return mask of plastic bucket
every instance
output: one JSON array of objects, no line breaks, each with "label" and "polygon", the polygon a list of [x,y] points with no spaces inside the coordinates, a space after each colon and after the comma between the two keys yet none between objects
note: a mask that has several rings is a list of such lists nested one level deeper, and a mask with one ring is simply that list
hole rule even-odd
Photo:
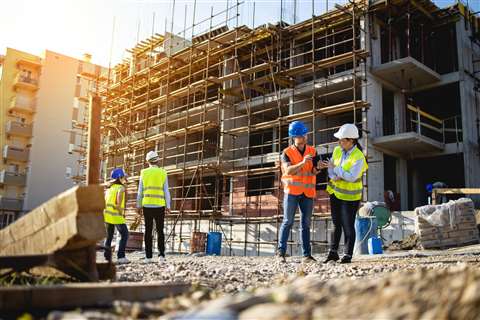
[{"label": "plastic bucket", "polygon": [[207,245],[206,254],[209,255],[220,255],[221,253],[222,234],[219,232],[209,232],[207,236]]},{"label": "plastic bucket", "polygon": [[378,254],[382,254],[383,252],[381,239],[375,236],[368,239],[368,253],[371,255]]},{"label": "plastic bucket", "polygon": [[357,216],[355,222],[355,231],[356,233],[355,248],[354,250],[355,254],[368,254],[368,239],[373,237],[377,237],[377,226],[376,217],[363,217]]}]

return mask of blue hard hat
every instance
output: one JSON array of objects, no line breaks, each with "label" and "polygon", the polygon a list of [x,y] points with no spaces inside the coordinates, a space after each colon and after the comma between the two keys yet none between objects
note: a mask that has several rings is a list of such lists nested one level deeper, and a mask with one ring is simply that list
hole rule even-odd
[{"label": "blue hard hat", "polygon": [[123,169],[121,168],[116,168],[112,171],[111,176],[111,178],[114,179],[118,179],[126,176],[126,175]]},{"label": "blue hard hat", "polygon": [[307,134],[308,130],[304,123],[300,121],[294,121],[290,123],[288,133],[290,138],[291,137],[295,137],[304,136]]},{"label": "blue hard hat", "polygon": [[433,191],[433,184],[430,183],[426,185],[426,190],[429,194],[430,193]]}]

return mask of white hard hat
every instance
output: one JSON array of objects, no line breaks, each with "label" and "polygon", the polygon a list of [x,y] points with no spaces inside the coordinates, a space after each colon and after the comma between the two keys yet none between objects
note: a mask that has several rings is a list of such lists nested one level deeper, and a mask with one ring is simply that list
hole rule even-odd
[{"label": "white hard hat", "polygon": [[149,161],[154,160],[154,159],[159,157],[157,152],[155,151],[149,151],[146,156],[146,161]]},{"label": "white hard hat", "polygon": [[347,138],[352,139],[357,139],[359,138],[359,134],[358,129],[354,124],[347,123],[347,124],[342,125],[339,129],[334,135],[337,139],[343,139]]}]

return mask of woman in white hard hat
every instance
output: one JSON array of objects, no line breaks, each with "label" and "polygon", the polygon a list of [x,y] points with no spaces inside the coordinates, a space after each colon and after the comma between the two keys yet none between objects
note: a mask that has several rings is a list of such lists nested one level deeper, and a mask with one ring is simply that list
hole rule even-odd
[{"label": "woman in white hard hat", "polygon": [[362,177],[364,172],[368,169],[367,163],[361,147],[358,141],[359,135],[357,127],[353,124],[344,124],[340,128],[334,135],[339,141],[339,145],[333,151],[332,158],[328,161],[323,161],[321,167],[328,167],[329,182],[327,187],[327,191],[330,195],[331,214],[334,227],[333,241],[327,259],[323,262],[335,261],[339,260],[338,249],[343,228],[345,243],[345,251],[340,263],[351,263],[356,234],[354,229],[355,217],[362,197],[363,189]]}]

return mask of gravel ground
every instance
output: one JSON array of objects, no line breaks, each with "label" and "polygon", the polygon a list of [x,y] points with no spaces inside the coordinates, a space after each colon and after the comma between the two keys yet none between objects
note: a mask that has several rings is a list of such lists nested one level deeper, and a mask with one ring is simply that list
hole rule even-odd
[{"label": "gravel ground", "polygon": [[356,259],[352,264],[345,264],[333,263],[323,264],[324,255],[316,255],[317,263],[302,264],[300,257],[287,257],[287,263],[279,262],[275,257],[220,257],[204,256],[200,257],[184,256],[167,256],[167,263],[141,264],[139,255],[131,255],[132,264],[117,266],[117,281],[163,281],[167,282],[178,281],[185,281],[200,285],[205,288],[219,292],[234,293],[279,284],[297,276],[316,275],[323,281],[344,278],[355,279],[367,277],[378,277],[388,273],[400,270],[413,271],[421,267],[428,269],[444,269],[461,261],[466,264],[480,266],[480,255],[472,254],[455,255],[449,254],[429,255],[419,252],[414,252],[405,257],[400,255]]},{"label": "gravel ground", "polygon": [[[50,312],[48,319],[103,319],[134,318],[203,319],[317,319],[329,317],[350,318],[360,314],[366,317],[373,314],[385,318],[418,318],[431,319],[439,317],[428,316],[432,308],[427,302],[442,294],[443,290],[453,292],[458,289],[459,298],[468,283],[476,283],[480,296],[480,275],[477,270],[480,265],[480,246],[474,251],[454,254],[449,251],[437,253],[412,252],[386,256],[359,258],[349,265],[335,263],[323,264],[324,255],[316,255],[318,263],[302,264],[300,256],[287,258],[287,263],[282,263],[272,257],[167,256],[167,263],[141,264],[141,254],[129,254],[131,264],[117,266],[117,281],[161,281],[166,283],[184,281],[192,283],[192,290],[185,295],[144,303],[116,302],[113,308],[108,310],[87,310],[68,312]],[[402,305],[410,305],[398,311],[403,317],[394,317],[388,305],[378,304],[379,312],[374,311],[375,303],[367,302],[381,296],[380,301],[389,301],[389,294],[403,298]],[[474,271],[473,282],[465,278],[461,284],[455,284],[453,289],[438,287],[451,285],[452,281],[443,279],[454,279],[463,272],[458,270]],[[463,309],[454,311],[443,309],[432,315],[444,316],[446,312],[456,312],[468,320],[472,312],[467,304]],[[340,311],[334,301],[357,305],[358,314],[343,306],[345,313],[335,314]],[[473,300],[480,306],[480,297],[474,295]],[[392,289],[389,283],[397,283],[401,287]],[[421,279],[422,285],[413,285]],[[424,299],[411,305],[415,299]],[[417,308],[418,303],[428,307]],[[371,309],[361,307],[367,304]],[[437,285],[433,290],[429,285]],[[397,306],[394,300],[389,303]],[[356,292],[358,298],[351,292]],[[321,304],[323,309],[317,309]]]}]

